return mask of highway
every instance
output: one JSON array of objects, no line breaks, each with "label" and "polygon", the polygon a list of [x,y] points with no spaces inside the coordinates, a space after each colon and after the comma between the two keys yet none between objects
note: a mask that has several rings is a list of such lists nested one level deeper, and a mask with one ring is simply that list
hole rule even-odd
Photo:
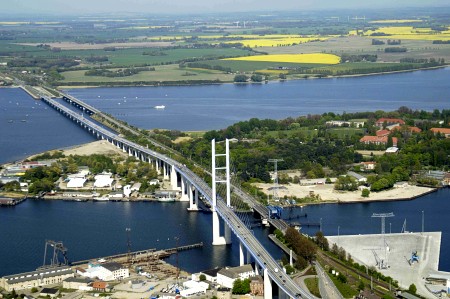
[{"label": "highway", "polygon": [[[218,213],[240,240],[247,249],[249,250],[256,261],[263,269],[268,269],[268,275],[287,295],[293,298],[312,298],[309,293],[300,288],[282,269],[279,265],[258,241],[251,232],[234,212],[224,201],[218,199],[216,209]],[[124,138],[101,127],[54,100],[43,95],[42,99],[51,106],[58,109],[79,122],[94,130],[100,135],[106,139],[114,140],[128,147],[147,155],[161,160],[170,165],[174,166],[176,171],[186,178],[212,205],[212,189],[208,184],[184,165],[168,157],[140,145],[134,143]],[[260,203],[255,203],[254,208],[264,215],[268,216],[266,208]],[[248,195],[238,188],[234,188],[234,192],[248,200]],[[276,219],[269,220],[281,226],[283,222]]]}]

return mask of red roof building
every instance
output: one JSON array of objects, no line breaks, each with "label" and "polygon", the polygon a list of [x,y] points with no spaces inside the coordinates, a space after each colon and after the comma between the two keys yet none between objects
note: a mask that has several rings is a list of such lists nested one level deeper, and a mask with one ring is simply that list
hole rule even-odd
[{"label": "red roof building", "polygon": [[402,119],[392,118],[381,118],[376,122],[376,126],[381,127],[385,126],[383,125],[386,124],[387,126],[396,125],[405,125],[405,123]]},{"label": "red roof building", "polygon": [[399,127],[396,127],[392,128],[392,131],[399,130],[403,130],[408,131],[412,133],[420,133],[422,130],[420,128],[413,126],[403,126]]},{"label": "red roof building", "polygon": [[95,281],[92,286],[94,290],[98,291],[102,291],[104,292],[108,288],[108,284],[105,282],[99,281]]},{"label": "red roof building", "polygon": [[[360,142],[367,144],[372,144],[381,145],[379,144],[387,145],[388,140],[388,136],[379,137],[377,136],[365,136],[360,139]],[[397,145],[397,141],[398,141],[396,137],[392,137],[393,145],[395,148]]]},{"label": "red roof building", "polygon": [[440,133],[444,135],[445,135],[446,138],[450,138],[450,128],[431,128],[430,130],[435,134]]},{"label": "red roof building", "polygon": [[391,133],[390,132],[389,130],[380,130],[376,131],[376,136],[381,137],[387,136]]}]

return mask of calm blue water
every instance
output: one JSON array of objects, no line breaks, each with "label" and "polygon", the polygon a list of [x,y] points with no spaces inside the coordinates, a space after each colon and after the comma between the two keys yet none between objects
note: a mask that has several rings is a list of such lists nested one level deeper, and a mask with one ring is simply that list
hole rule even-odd
[{"label": "calm blue water", "polygon": [[[132,203],[37,201],[29,200],[14,208],[0,208],[0,275],[33,270],[43,263],[44,247],[46,239],[63,241],[69,252],[69,260],[83,260],[127,251],[127,243],[126,228],[131,228],[131,241],[133,250],[174,247],[176,243],[174,237],[179,236],[179,245],[204,242],[204,247],[180,253],[179,258],[180,267],[191,272],[218,266],[235,265],[239,264],[238,243],[233,235],[233,244],[226,246],[212,246],[211,214],[191,213],[186,212],[187,203]],[[440,269],[450,271],[450,258],[447,253],[450,246],[450,223],[445,220],[450,211],[450,189],[445,189],[412,201],[367,203],[363,204],[333,204],[309,206],[293,213],[308,213],[307,222],[318,222],[322,217],[323,231],[326,235],[337,235],[337,227],[340,226],[340,234],[380,233],[380,220],[371,218],[372,213],[394,212],[395,217],[386,220],[386,231],[389,232],[391,222],[392,232],[400,232],[406,218],[408,231],[421,231],[421,210],[425,213],[425,231],[442,231]],[[253,228],[255,235],[276,259],[281,257],[281,252],[267,238],[268,228]],[[304,232],[314,235],[318,228],[304,228]],[[175,256],[168,260],[175,265]]]},{"label": "calm blue water", "polygon": [[[253,117],[264,118],[280,118],[333,111],[338,113],[356,111],[393,110],[403,105],[417,110],[450,109],[450,68],[438,70],[379,76],[324,80],[311,80],[241,86],[229,84],[225,85],[179,87],[105,88],[71,90],[70,93],[105,111],[134,125],[146,128],[165,128],[185,130],[198,130],[219,129],[238,121]],[[231,246],[232,250],[211,246],[211,216],[207,214],[191,214],[186,212],[186,204],[136,203],[86,203],[27,201],[19,206],[0,209],[0,275],[32,270],[42,264],[45,239],[61,240],[69,249],[69,257],[73,260],[93,258],[127,251],[125,228],[131,227],[132,250],[171,247],[175,245],[174,236],[180,236],[180,245],[202,241],[206,247],[180,254],[180,267],[192,271],[223,265],[234,265],[238,264],[237,241]],[[0,89],[0,163],[17,160],[31,154],[92,141],[91,136],[55,111],[32,99],[21,90],[13,89]],[[421,224],[421,210],[425,212],[425,230],[443,230],[442,251],[440,269],[450,271],[450,260],[445,254],[450,246],[450,224],[445,220],[450,208],[449,200],[450,190],[446,189],[414,201],[341,205],[326,205],[307,207],[308,221],[317,222],[321,217],[325,234],[335,235],[339,225],[341,234],[375,233],[380,230],[380,222],[370,218],[371,213],[392,212],[397,216],[391,220],[393,232],[399,232],[406,217],[409,231],[419,231]],[[281,252],[265,237],[268,229],[254,229],[255,234],[277,259]],[[166,110],[152,109],[156,105],[166,105]],[[304,228],[307,233],[315,233],[315,229]]]},{"label": "calm blue water", "polygon": [[40,101],[36,101],[20,89],[2,88],[0,90],[0,164],[21,159],[30,155],[53,149],[70,146],[93,141],[93,137],[77,127],[76,125],[60,114]]},{"label": "calm blue water", "polygon": [[[290,116],[294,117],[302,115],[330,112],[340,113],[347,112],[384,110],[388,111],[395,110],[402,106],[407,106],[411,108],[428,110],[450,108],[450,68],[445,69],[363,77],[288,81],[280,83],[241,85],[230,84],[199,86],[143,87],[95,88],[69,90],[69,93],[104,111],[133,125],[147,129],[160,128],[182,130],[207,130],[224,128],[236,122],[256,117],[261,118],[281,119]],[[152,107],[165,104],[165,110],[157,110]]]},{"label": "calm blue water", "polygon": [[[212,214],[187,212],[188,203],[125,203],[42,201],[28,200],[12,208],[0,208],[0,276],[7,274],[33,270],[43,263],[45,240],[63,241],[69,252],[70,260],[75,261],[127,252],[127,241],[126,228],[131,228],[130,238],[133,250],[170,248],[177,246],[174,237],[179,237],[179,245],[183,245],[204,242],[203,248],[186,251],[179,254],[179,266],[189,271],[197,271],[220,266],[239,264],[238,241],[233,237],[233,244],[226,246],[212,246]],[[281,258],[280,250],[265,237],[269,229],[259,229],[254,232],[276,258]],[[168,260],[175,265],[175,256]]]}]

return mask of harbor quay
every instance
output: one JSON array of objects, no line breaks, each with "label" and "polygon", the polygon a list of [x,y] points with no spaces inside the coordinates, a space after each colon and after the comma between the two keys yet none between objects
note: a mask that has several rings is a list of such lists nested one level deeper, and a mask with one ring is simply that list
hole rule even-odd
[{"label": "harbor quay", "polygon": [[450,280],[450,273],[438,270],[440,254],[441,238],[441,232],[405,232],[401,233],[376,234],[360,235],[345,235],[331,236],[327,237],[330,243],[330,248],[334,244],[342,248],[351,256],[354,261],[367,267],[372,267],[386,276],[389,276],[398,281],[399,286],[407,290],[412,283],[417,287],[417,293],[427,298],[433,297],[438,294],[443,293],[447,294],[447,281]]}]

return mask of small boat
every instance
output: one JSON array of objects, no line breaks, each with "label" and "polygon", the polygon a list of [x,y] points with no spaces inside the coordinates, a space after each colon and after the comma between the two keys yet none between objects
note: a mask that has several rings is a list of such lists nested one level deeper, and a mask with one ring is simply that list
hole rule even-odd
[{"label": "small boat", "polygon": [[13,120],[8,120],[8,123],[13,123]]},{"label": "small boat", "polygon": [[21,122],[27,122],[27,120],[23,119],[22,118]]},{"label": "small boat", "polygon": [[109,201],[109,198],[107,197],[97,197],[99,198],[94,198],[94,201]]},{"label": "small boat", "polygon": [[153,107],[156,109],[165,109],[165,106],[163,105],[158,105]]},{"label": "small boat", "polygon": [[159,200],[157,201],[162,202],[175,202],[175,198],[171,197],[162,197],[157,199]]}]

